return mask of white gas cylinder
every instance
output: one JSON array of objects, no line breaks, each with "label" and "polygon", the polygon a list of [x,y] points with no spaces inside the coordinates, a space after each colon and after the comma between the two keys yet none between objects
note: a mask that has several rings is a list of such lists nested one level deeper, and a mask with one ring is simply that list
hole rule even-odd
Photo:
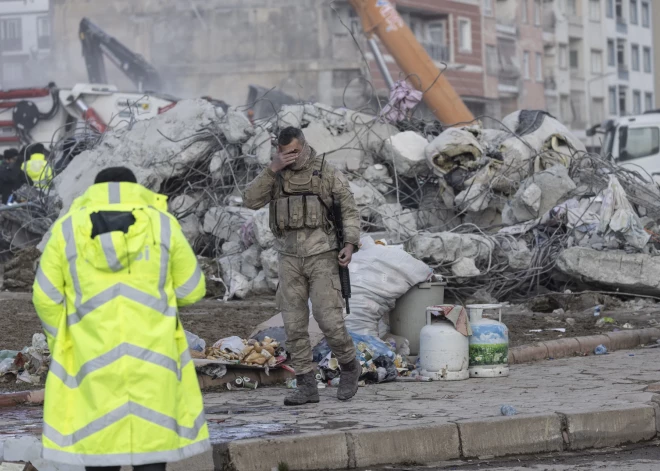
[{"label": "white gas cylinder", "polygon": [[432,323],[431,318],[431,309],[427,308],[427,324],[420,332],[420,350],[419,355],[421,375],[430,377],[435,380],[446,381],[464,380],[469,378],[468,366],[469,362],[469,339],[457,331],[452,323],[445,319],[439,319]]},{"label": "white gas cylinder", "polygon": [[[508,354],[509,341],[508,328],[501,321],[502,304],[493,304],[489,305],[468,305],[470,323],[473,333],[469,341],[469,356],[470,360],[469,375],[474,378],[505,377],[509,375]],[[492,319],[483,318],[483,310],[499,312],[499,322]]]}]

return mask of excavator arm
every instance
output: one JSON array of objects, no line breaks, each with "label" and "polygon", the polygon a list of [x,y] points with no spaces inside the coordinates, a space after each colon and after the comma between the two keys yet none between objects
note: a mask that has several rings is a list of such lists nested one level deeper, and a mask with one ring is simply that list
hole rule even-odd
[{"label": "excavator arm", "polygon": [[90,83],[103,84],[108,83],[104,57],[106,56],[113,63],[135,84],[139,91],[153,91],[157,92],[162,90],[162,80],[157,70],[140,55],[132,51],[116,39],[106,33],[88,19],[84,17],[80,23],[80,37],[84,59],[86,64]]},{"label": "excavator arm", "polygon": [[410,83],[418,90],[424,93],[423,98],[427,106],[443,124],[464,123],[473,121],[474,117],[447,79],[434,63],[424,48],[417,40],[414,34],[403,20],[389,0],[348,0],[361,19],[363,29],[369,39],[376,35],[395,60],[400,69],[406,74]]}]

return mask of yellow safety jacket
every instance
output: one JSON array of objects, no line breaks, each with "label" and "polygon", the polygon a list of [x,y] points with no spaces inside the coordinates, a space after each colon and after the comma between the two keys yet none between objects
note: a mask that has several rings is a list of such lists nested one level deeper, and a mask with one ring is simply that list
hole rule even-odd
[{"label": "yellow safety jacket", "polygon": [[166,198],[133,183],[107,183],[94,185],[74,202],[69,212],[53,225],[36,276],[33,301],[47,336],[52,358],[46,385],[43,434],[43,455],[45,459],[67,464],[87,466],[124,466],[177,461],[203,452],[210,448],[201,393],[184,331],[178,316],[178,307],[195,303],[205,295],[205,281],[194,254],[175,218],[167,213]]},{"label": "yellow safety jacket", "polygon": [[21,169],[27,174],[32,181],[35,187],[42,189],[47,188],[53,178],[53,174],[51,166],[48,163],[44,154],[38,153],[34,153],[28,161],[24,162]]}]

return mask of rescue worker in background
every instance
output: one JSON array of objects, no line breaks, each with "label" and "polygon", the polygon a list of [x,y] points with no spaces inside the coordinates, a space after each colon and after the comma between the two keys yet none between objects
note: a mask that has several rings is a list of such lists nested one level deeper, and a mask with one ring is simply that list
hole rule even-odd
[{"label": "rescue worker in background", "polygon": [[0,186],[1,202],[6,205],[12,193],[20,188],[26,181],[24,174],[21,171],[16,164],[19,153],[17,149],[8,149],[4,151],[2,166],[0,166]]},{"label": "rescue worker in background", "polygon": [[176,219],[167,212],[167,198],[137,184],[135,176],[128,168],[108,168],[98,174],[94,185],[74,201],[69,212],[52,226],[49,239],[41,258],[34,285],[33,302],[46,334],[52,357],[46,388],[43,434],[43,458],[54,462],[85,466],[87,470],[119,470],[121,466],[133,466],[140,471],[165,471],[167,462],[178,461],[206,451],[210,448],[202,398],[184,330],[178,316],[178,308],[195,303],[205,295],[205,280],[195,256]]},{"label": "rescue worker in background", "polygon": [[49,186],[53,176],[52,166],[47,161],[45,153],[45,148],[42,143],[37,143],[27,149],[27,150],[31,155],[24,163],[21,168],[30,179],[35,187],[43,190]]},{"label": "rescue worker in background", "polygon": [[[249,184],[244,193],[244,204],[254,210],[270,204],[270,227],[276,238],[275,248],[279,253],[279,286],[277,292],[277,304],[282,313],[287,340],[286,344],[297,378],[297,388],[283,402],[288,406],[319,402],[317,383],[312,363],[312,351],[308,332],[309,316],[308,299],[311,299],[312,312],[341,367],[341,372],[338,398],[343,401],[352,398],[357,392],[361,366],[357,359],[354,344],[345,326],[338,265],[347,266],[358,247],[360,230],[358,210],[346,177],[332,166],[307,143],[301,130],[288,126],[278,136],[278,152],[269,167],[265,169]],[[329,208],[333,205],[333,200],[339,201],[342,211],[346,244],[339,248]]]}]

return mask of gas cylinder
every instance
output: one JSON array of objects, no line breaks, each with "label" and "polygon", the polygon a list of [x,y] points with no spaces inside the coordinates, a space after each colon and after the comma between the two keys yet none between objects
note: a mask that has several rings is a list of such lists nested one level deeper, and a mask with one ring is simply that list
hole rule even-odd
[{"label": "gas cylinder", "polygon": [[[484,304],[482,305],[468,305],[470,325],[473,333],[469,341],[469,376],[475,378],[484,377],[488,378],[497,377],[504,377],[509,375],[508,356],[509,339],[508,328],[501,321],[502,304]],[[484,310],[497,311],[499,315],[499,321],[482,317]]]},{"label": "gas cylinder", "polygon": [[426,309],[426,326],[422,328],[420,335],[420,350],[419,354],[420,368],[420,374],[441,381],[451,381],[469,379],[468,369],[469,363],[469,339],[457,331],[451,322],[442,317],[432,322],[431,310],[435,310],[431,307]]}]

